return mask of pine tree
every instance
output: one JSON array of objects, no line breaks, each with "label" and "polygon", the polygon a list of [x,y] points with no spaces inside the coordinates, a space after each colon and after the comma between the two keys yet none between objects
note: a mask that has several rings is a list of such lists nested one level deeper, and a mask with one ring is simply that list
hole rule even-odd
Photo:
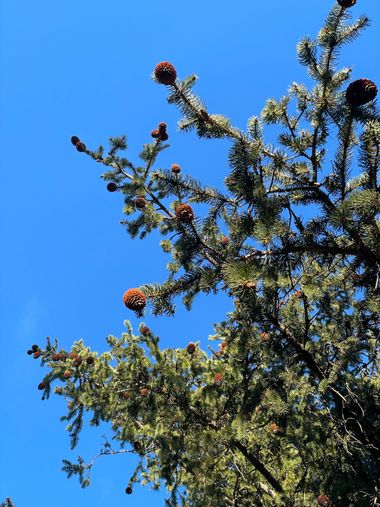
[{"label": "pine tree", "polygon": [[[160,152],[168,148],[166,123],[152,131],[153,142],[144,145],[138,164],[125,158],[126,136],[110,138],[110,148],[91,151],[74,135],[74,146],[108,168],[103,175],[109,191],[122,193],[125,204],[123,223],[131,237],[143,238],[156,228],[162,236],[161,246],[171,257],[166,281],[127,289],[123,299],[128,309],[141,317],[148,307],[156,315],[174,313],[178,296],[189,310],[197,294],[224,292],[233,300],[233,310],[215,328],[214,338],[221,346],[210,355],[193,343],[177,349],[159,349],[159,338],[142,322],[136,334],[128,321],[122,337],[108,336],[109,351],[96,355],[80,340],[68,352],[49,340],[39,356],[48,370],[43,382],[45,399],[55,383],[54,392],[70,402],[65,416],[73,448],[77,444],[85,411],[92,414],[91,424],[111,422],[114,445],[107,440],[97,457],[122,453],[135,453],[140,461],[124,490],[130,495],[137,481],[158,488],[164,483],[169,492],[167,506],[359,506],[380,505],[380,396],[379,363],[380,189],[378,179],[380,144],[380,117],[375,107],[376,85],[370,79],[351,79],[351,68],[337,68],[339,49],[354,40],[369,23],[365,15],[351,22],[353,0],[338,0],[315,39],[305,38],[298,45],[298,59],[315,83],[310,91],[301,83],[292,83],[283,98],[268,100],[260,116],[250,117],[246,132],[233,126],[227,117],[211,113],[194,91],[195,74],[181,80],[173,64],[161,61],[154,70],[154,79],[169,90],[168,103],[177,105],[182,115],[178,128],[203,138],[231,140],[229,159],[231,170],[221,191],[196,181],[176,164],[169,170],[154,169]],[[87,463],[81,456],[76,464],[64,459],[63,469],[69,476],[78,475],[82,487],[89,486],[91,469],[97,458]],[[265,143],[264,126],[278,124],[278,146]],[[305,206],[313,207],[314,217],[306,220],[301,214]],[[336,154],[326,151],[331,138],[337,140]]]},{"label": "pine tree", "polygon": [[0,505],[0,507],[15,507],[15,505],[12,501],[11,498],[7,497],[4,502],[3,501]]}]

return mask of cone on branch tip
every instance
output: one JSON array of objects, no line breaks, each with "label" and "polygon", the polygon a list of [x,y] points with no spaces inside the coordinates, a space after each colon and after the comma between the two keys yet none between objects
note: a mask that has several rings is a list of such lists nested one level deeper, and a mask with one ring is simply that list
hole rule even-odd
[{"label": "cone on branch tip", "polygon": [[141,443],[139,441],[135,441],[133,444],[134,450],[139,451],[141,451],[142,447]]},{"label": "cone on branch tip", "polygon": [[175,67],[171,63],[167,62],[161,62],[156,65],[154,72],[155,77],[157,81],[161,84],[168,85],[173,85],[176,79],[177,75]]},{"label": "cone on branch tip", "polygon": [[191,342],[187,345],[187,351],[189,354],[193,354],[195,352],[196,348],[196,347],[195,343]]},{"label": "cone on branch tip", "polygon": [[175,163],[171,165],[171,172],[174,174],[179,174],[181,172],[181,168],[177,163],[176,165]]},{"label": "cone on branch tip", "polygon": [[139,391],[139,395],[143,397],[145,397],[149,395],[149,389],[147,388],[141,388]]},{"label": "cone on branch tip", "polygon": [[54,361],[58,361],[61,360],[62,356],[60,353],[56,353],[58,354],[54,354],[51,359]]},{"label": "cone on branch tip", "polygon": [[39,346],[35,344],[33,345],[32,345],[31,349],[33,352],[37,352],[39,350]]},{"label": "cone on branch tip", "polygon": [[71,138],[71,142],[75,147],[80,141],[80,139],[76,136],[72,136]]},{"label": "cone on branch tip", "polygon": [[33,355],[34,359],[38,359],[40,357],[41,353],[40,351],[37,351],[33,353]]},{"label": "cone on branch tip", "polygon": [[155,129],[151,131],[151,136],[154,138],[158,138],[160,135],[160,133],[158,129]]},{"label": "cone on branch tip", "polygon": [[29,349],[28,351],[27,349],[27,354],[30,355],[34,354],[33,353],[33,350]]},{"label": "cone on branch tip", "polygon": [[375,99],[378,91],[375,83],[368,79],[363,78],[352,82],[348,87],[346,91],[346,100],[350,105],[355,106],[360,106],[365,104]]},{"label": "cone on branch tip", "polygon": [[94,364],[95,360],[93,356],[88,356],[86,360],[86,362],[89,366],[90,365]]},{"label": "cone on branch tip", "polygon": [[149,327],[144,325],[144,326],[141,327],[141,333],[143,336],[147,336],[151,334],[150,328]]},{"label": "cone on branch tip", "polygon": [[347,8],[354,6],[356,4],[356,0],[337,0],[338,4],[342,7]]},{"label": "cone on branch tip", "polygon": [[214,375],[214,385],[218,387],[219,387],[223,384],[224,378],[222,373],[218,372]]},{"label": "cone on branch tip", "polygon": [[133,288],[126,291],[123,296],[123,301],[126,307],[131,310],[138,312],[141,312],[145,308],[147,300],[145,294],[140,290],[136,288]]},{"label": "cone on branch tip", "polygon": [[181,204],[177,206],[175,211],[177,220],[178,220],[183,223],[191,223],[194,219],[194,214],[193,210],[190,205],[186,204]]},{"label": "cone on branch tip", "polygon": [[321,507],[329,507],[330,503],[330,500],[328,496],[326,495],[319,495],[317,498],[317,505]]},{"label": "cone on branch tip", "polygon": [[77,151],[82,152],[86,151],[86,146],[83,142],[79,142],[75,145],[77,150]]},{"label": "cone on branch tip", "polygon": [[47,383],[43,381],[44,382],[42,382],[38,385],[38,389],[41,390],[43,390],[47,387]]},{"label": "cone on branch tip", "polygon": [[74,364],[77,368],[78,367],[82,364],[82,360],[81,358],[77,358],[76,360],[75,358]]},{"label": "cone on branch tip", "polygon": [[146,206],[146,200],[142,197],[138,197],[137,199],[136,197],[135,204],[134,202],[136,208],[139,210],[143,210]]},{"label": "cone on branch tip", "polygon": [[111,182],[107,184],[107,187],[106,187],[109,192],[114,192],[116,191],[118,187],[116,183],[112,182]]},{"label": "cone on branch tip", "polygon": [[71,376],[71,372],[69,370],[65,370],[63,374],[63,376],[66,380],[67,379]]},{"label": "cone on branch tip", "polygon": [[223,247],[227,247],[229,243],[230,240],[229,239],[227,236],[224,236],[220,241],[221,246]]},{"label": "cone on branch tip", "polygon": [[128,486],[125,491],[127,495],[128,493],[128,495],[132,494],[132,487]]},{"label": "cone on branch tip", "polygon": [[167,124],[164,122],[160,122],[158,126],[159,133],[161,134],[167,131]]}]

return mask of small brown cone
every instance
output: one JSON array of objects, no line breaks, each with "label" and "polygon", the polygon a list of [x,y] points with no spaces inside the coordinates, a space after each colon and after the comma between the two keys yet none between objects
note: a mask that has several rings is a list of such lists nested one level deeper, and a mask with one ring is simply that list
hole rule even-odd
[{"label": "small brown cone", "polygon": [[142,447],[142,445],[139,441],[135,441],[133,444],[134,450],[139,451],[137,452],[141,451]]},{"label": "small brown cone", "polygon": [[32,345],[31,349],[34,353],[35,352],[39,351],[39,346],[35,344],[33,345]]},{"label": "small brown cone", "polygon": [[71,372],[69,370],[65,370],[63,374],[63,376],[66,380],[67,379],[71,376]]},{"label": "small brown cone", "polygon": [[38,359],[40,357],[41,353],[40,351],[37,351],[33,353],[33,355],[34,359]]},{"label": "small brown cone", "polygon": [[187,345],[187,351],[189,354],[193,354],[195,352],[196,348],[196,347],[195,343],[191,342]]},{"label": "small brown cone", "polygon": [[135,206],[138,210],[142,210],[145,209],[146,205],[147,204],[145,199],[142,197],[138,197],[137,199],[136,197],[135,203],[134,201]]},{"label": "small brown cone", "polygon": [[159,140],[162,141],[167,141],[169,137],[167,133],[165,132],[161,133],[159,136]]},{"label": "small brown cone", "polygon": [[356,4],[356,1],[358,0],[337,0],[338,4],[342,7],[347,8],[351,7]]},{"label": "small brown cone", "polygon": [[176,218],[183,223],[191,223],[194,219],[194,213],[190,205],[186,204],[181,204],[176,207],[175,213],[176,211]]},{"label": "small brown cone", "polygon": [[79,142],[75,145],[77,150],[77,151],[81,152],[85,152],[86,150],[86,146],[83,142]]},{"label": "small brown cone", "polygon": [[228,246],[230,240],[229,239],[227,236],[224,236],[220,241],[221,246],[224,247],[224,248]]},{"label": "small brown cone", "polygon": [[150,391],[149,390],[148,388],[141,388],[139,391],[139,395],[143,397],[147,397],[148,396]]},{"label": "small brown cone", "polygon": [[94,364],[95,360],[93,356],[89,356],[86,358],[86,362],[89,366],[90,365]]},{"label": "small brown cone", "polygon": [[128,493],[128,495],[132,494],[133,491],[131,486],[128,486],[125,491],[127,495]]},{"label": "small brown cone", "polygon": [[118,188],[117,184],[113,182],[111,182],[107,184],[107,187],[106,187],[109,192],[115,192]]},{"label": "small brown cone", "polygon": [[149,336],[151,333],[151,331],[149,327],[144,325],[145,326],[142,326],[140,331],[143,336]]},{"label": "small brown cone", "polygon": [[176,165],[175,163],[171,165],[171,172],[174,174],[179,174],[181,172],[181,168],[177,163]]},{"label": "small brown cone", "polygon": [[77,368],[78,367],[82,364],[82,360],[80,357],[74,360],[74,364]]},{"label": "small brown cone", "polygon": [[326,495],[319,495],[317,498],[317,502],[318,506],[323,507],[329,507],[330,503],[330,500],[328,496]]},{"label": "small brown cone", "polygon": [[167,124],[164,122],[160,122],[158,126],[159,133],[161,134],[165,132],[166,132],[167,128]]},{"label": "small brown cone", "polygon": [[363,78],[352,82],[348,87],[346,91],[346,99],[349,104],[353,106],[360,106],[365,104],[375,99],[378,90],[376,84],[368,79]]},{"label": "small brown cone", "polygon": [[55,354],[54,354],[51,359],[54,361],[60,361],[62,357],[63,356],[59,353]]},{"label": "small brown cone", "polygon": [[224,378],[222,373],[218,372],[214,375],[214,385],[218,387],[219,387],[223,384]]},{"label": "small brown cone", "polygon": [[177,75],[175,67],[171,63],[163,61],[156,65],[154,72],[155,77],[160,84],[169,85],[173,85],[176,79]]},{"label": "small brown cone", "polygon": [[124,293],[123,297],[123,301],[126,307],[131,310],[138,312],[141,312],[145,308],[147,300],[145,294],[140,290],[136,288],[131,288]]},{"label": "small brown cone", "polygon": [[277,434],[282,433],[282,430],[280,426],[273,422],[270,426],[270,430],[273,434]]},{"label": "small brown cone", "polygon": [[153,130],[151,132],[151,136],[154,138],[158,138],[160,135],[160,133],[158,129]]},{"label": "small brown cone", "polygon": [[44,382],[42,382],[38,385],[38,389],[41,390],[43,390],[47,387],[47,383],[43,381]]},{"label": "small brown cone", "polygon": [[72,136],[71,138],[71,142],[75,147],[80,141],[80,139],[76,136]]}]

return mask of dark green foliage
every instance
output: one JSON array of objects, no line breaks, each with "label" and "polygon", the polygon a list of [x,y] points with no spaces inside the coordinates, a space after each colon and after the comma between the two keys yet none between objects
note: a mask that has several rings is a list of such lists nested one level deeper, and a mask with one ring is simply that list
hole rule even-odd
[{"label": "dark green foliage", "polygon": [[[194,94],[195,75],[171,84],[169,99],[184,114],[179,127],[205,138],[228,138],[231,142],[229,157],[230,170],[223,191],[201,184],[183,170],[178,174],[154,167],[161,150],[168,148],[158,138],[143,147],[140,167],[119,155],[127,147],[125,137],[111,138],[107,156],[102,147],[88,155],[108,167],[102,178],[117,185],[124,196],[124,224],[130,236],[143,238],[154,229],[162,235],[161,247],[170,257],[167,279],[161,283],[140,282],[153,314],[173,314],[178,296],[189,310],[197,294],[224,292],[231,297],[231,310],[210,339],[221,344],[208,355],[197,345],[191,354],[179,335],[179,349],[160,349],[158,337],[151,331],[134,335],[130,323],[120,338],[108,336],[109,351],[96,356],[79,340],[72,349],[83,361],[77,369],[73,358],[54,360],[59,344],[48,342],[41,354],[42,363],[49,367],[44,397],[48,397],[51,383],[63,383],[54,390],[70,402],[65,417],[73,448],[77,443],[85,412],[92,413],[91,426],[106,420],[112,427],[113,446],[106,440],[98,456],[88,463],[80,456],[75,464],[65,460],[63,469],[68,476],[77,475],[83,487],[89,485],[91,468],[99,456],[133,452],[140,460],[125,489],[140,481],[158,489],[163,481],[169,492],[167,506],[311,506],[328,497],[334,506],[368,506],[380,503],[380,393],[379,370],[380,205],[378,175],[380,143],[380,118],[373,103],[354,108],[347,104],[343,87],[347,87],[351,68],[336,68],[339,48],[355,39],[368,22],[365,16],[350,24],[350,10],[334,5],[316,39],[306,38],[298,44],[298,57],[316,83],[311,90],[295,82],[283,98],[268,100],[260,116],[250,117],[246,132],[233,127],[223,115],[209,114],[203,101]],[[278,124],[278,147],[266,143],[263,131],[266,124]],[[181,203],[191,206],[195,219],[182,222],[174,212]],[[337,153],[328,152],[328,141],[337,138]],[[139,211],[134,204],[137,197],[143,197],[147,205]],[[313,218],[304,218],[303,206],[313,206]],[[71,374],[65,381],[62,374],[67,368]],[[90,354],[94,363],[85,362]]]}]

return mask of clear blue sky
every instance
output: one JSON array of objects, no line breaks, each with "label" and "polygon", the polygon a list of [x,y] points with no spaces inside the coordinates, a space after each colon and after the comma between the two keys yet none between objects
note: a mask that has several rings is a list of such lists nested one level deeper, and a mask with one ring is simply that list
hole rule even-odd
[{"label": "clear blue sky", "polygon": [[[120,298],[126,289],[148,282],[164,280],[166,257],[160,252],[155,235],[143,242],[131,241],[118,221],[122,218],[122,195],[108,193],[99,177],[102,168],[72,147],[70,137],[77,134],[93,149],[112,135],[128,134],[130,157],[135,160],[143,142],[150,142],[149,132],[161,121],[168,122],[171,147],[160,158],[156,167],[167,167],[175,161],[193,176],[218,186],[227,172],[228,141],[207,141],[175,131],[179,113],[166,103],[166,90],[149,79],[156,63],[165,59],[175,64],[180,78],[195,72],[201,77],[197,89],[213,113],[228,115],[236,126],[244,127],[249,116],[259,113],[267,97],[280,97],[292,81],[309,82],[304,69],[296,62],[295,45],[304,34],[315,35],[333,2],[326,0],[256,2],[252,0],[235,1],[149,2],[82,0],[49,1],[1,0],[1,115],[0,140],[2,146],[1,223],[1,340],[2,362],[0,373],[1,418],[0,501],[10,495],[18,507],[163,506],[164,493],[155,493],[136,486],[133,495],[126,497],[124,490],[133,467],[129,456],[103,458],[94,469],[92,487],[82,491],[76,479],[68,480],[60,470],[62,457],[74,459],[79,453],[88,459],[98,452],[102,430],[84,429],[78,449],[71,453],[68,438],[58,417],[65,412],[64,400],[53,396],[49,402],[42,402],[37,386],[45,372],[24,352],[33,342],[42,343],[46,336],[58,337],[65,348],[80,337],[95,350],[104,351],[106,334],[121,334],[124,319],[130,318],[136,329],[139,321],[125,309]],[[214,322],[223,318],[229,303],[211,296],[198,299],[191,314],[180,308],[175,318],[146,317],[145,321],[161,336],[162,346],[184,347],[189,340],[200,340],[205,348]],[[366,13],[374,21],[361,39],[342,52],[342,64],[355,66],[353,78],[367,77],[380,84],[378,48],[380,29],[380,0],[359,0],[354,13]]]}]

